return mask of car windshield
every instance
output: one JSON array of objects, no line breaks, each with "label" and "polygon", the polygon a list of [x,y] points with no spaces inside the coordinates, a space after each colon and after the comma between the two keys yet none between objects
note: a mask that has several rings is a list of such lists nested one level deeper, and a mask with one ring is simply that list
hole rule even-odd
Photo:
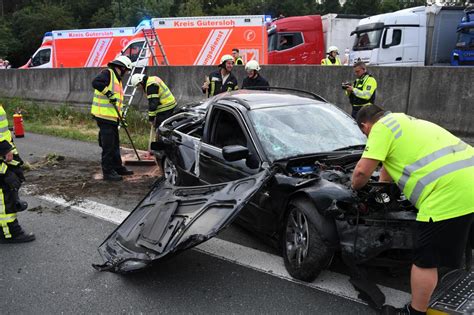
[{"label": "car windshield", "polygon": [[249,112],[251,122],[267,156],[272,161],[296,156],[331,151],[342,148],[356,145],[365,144],[366,138],[359,129],[355,121],[336,107],[326,104],[305,104],[303,105],[295,105],[258,109]]},{"label": "car windshield", "polygon": [[378,29],[376,30],[361,32],[356,33],[355,41],[354,42],[353,49],[354,51],[359,50],[370,50],[378,47],[382,32],[382,29]]}]

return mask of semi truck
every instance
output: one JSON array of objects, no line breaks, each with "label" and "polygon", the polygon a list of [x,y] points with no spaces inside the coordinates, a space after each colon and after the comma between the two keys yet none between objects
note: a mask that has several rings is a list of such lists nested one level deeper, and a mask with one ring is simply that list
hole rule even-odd
[{"label": "semi truck", "polygon": [[463,14],[463,8],[455,7],[443,7],[435,5],[431,6],[420,6],[389,13],[377,15],[362,19],[352,33],[355,37],[350,56],[350,64],[359,60],[371,65],[396,66],[450,65],[451,51],[456,43],[456,28]]},{"label": "semi truck", "polygon": [[268,30],[268,64],[320,64],[322,59],[326,56],[327,50],[329,46],[334,46],[338,47],[342,62],[348,65],[348,57],[342,55],[345,51],[349,52],[349,48],[352,47],[351,30],[355,28],[363,16],[336,14],[327,14],[323,16],[314,15],[289,17],[275,20],[270,26]]},{"label": "semi truck", "polygon": [[457,27],[457,39],[455,48],[452,53],[451,60],[451,66],[474,66],[474,6],[465,9],[465,15]]},{"label": "semi truck", "polygon": [[24,69],[33,68],[66,68],[89,67],[102,67],[115,57],[118,52],[125,47],[133,36],[135,31],[135,27],[125,27],[123,28],[85,29],[75,30],[62,30],[49,32],[45,34],[41,45],[28,61],[27,63],[20,68]]}]

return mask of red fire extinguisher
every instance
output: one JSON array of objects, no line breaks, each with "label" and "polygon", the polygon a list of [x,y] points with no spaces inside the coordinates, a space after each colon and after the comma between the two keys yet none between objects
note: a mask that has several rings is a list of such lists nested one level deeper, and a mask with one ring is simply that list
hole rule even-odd
[{"label": "red fire extinguisher", "polygon": [[17,113],[16,112],[13,116],[13,126],[15,137],[18,138],[24,137],[24,131],[23,120],[21,112]]}]

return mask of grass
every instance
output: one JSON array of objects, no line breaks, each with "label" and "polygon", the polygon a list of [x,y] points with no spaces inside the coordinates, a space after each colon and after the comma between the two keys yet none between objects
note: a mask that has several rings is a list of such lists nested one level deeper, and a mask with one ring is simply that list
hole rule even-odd
[{"label": "grass", "polygon": [[[89,113],[90,107],[87,108],[87,112],[83,112],[78,109],[73,108],[65,104],[56,106],[17,99],[4,99],[0,98],[0,102],[6,110],[10,128],[13,126],[13,115],[16,109],[20,109],[22,113],[24,126],[26,136],[28,132],[55,136],[64,138],[92,142],[97,142],[98,134],[98,128],[96,122]],[[148,145],[148,139],[150,131],[150,126],[144,112],[140,112],[133,108],[130,108],[127,115],[128,130],[137,149],[146,150]],[[130,142],[122,127],[120,133],[121,145],[127,147],[131,147]]]}]

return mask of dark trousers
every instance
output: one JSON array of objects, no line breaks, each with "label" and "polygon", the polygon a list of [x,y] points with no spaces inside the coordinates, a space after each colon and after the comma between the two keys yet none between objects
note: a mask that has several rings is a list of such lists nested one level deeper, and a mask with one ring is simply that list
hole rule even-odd
[{"label": "dark trousers", "polygon": [[18,222],[16,218],[12,222],[8,222],[12,214],[15,214],[16,210],[15,209],[15,194],[8,188],[2,186],[4,185],[0,185],[1,202],[3,202],[3,207],[4,211],[0,211],[0,239],[11,238],[22,233],[22,229]]},{"label": "dark trousers", "polygon": [[118,125],[103,122],[98,120],[97,124],[99,128],[99,145],[102,149],[101,162],[102,169],[104,174],[109,173],[115,170],[122,168],[122,162],[120,152],[120,145]]}]

